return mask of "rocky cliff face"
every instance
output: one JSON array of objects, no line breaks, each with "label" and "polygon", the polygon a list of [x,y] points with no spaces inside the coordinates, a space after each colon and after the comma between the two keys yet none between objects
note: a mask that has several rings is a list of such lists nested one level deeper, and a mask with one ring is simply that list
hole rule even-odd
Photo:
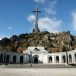
[{"label": "rocky cliff face", "polygon": [[7,38],[3,38],[0,42],[0,50],[5,50],[6,49],[8,51],[19,52],[23,52],[23,50],[25,50],[30,46],[41,46],[45,47],[45,49],[49,50],[47,51],[51,53],[52,52],[60,52],[61,51],[62,52],[68,50],[66,51],[71,50],[76,48],[76,36],[71,35],[70,32],[55,33],[50,33],[46,31],[45,32],[41,32],[36,34],[37,33],[23,34],[18,35],[20,36],[13,35],[10,39]]}]

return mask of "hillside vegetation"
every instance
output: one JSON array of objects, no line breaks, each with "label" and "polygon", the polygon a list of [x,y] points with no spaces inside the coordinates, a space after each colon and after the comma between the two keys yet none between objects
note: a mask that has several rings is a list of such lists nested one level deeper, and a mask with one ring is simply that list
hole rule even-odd
[{"label": "hillside vegetation", "polygon": [[67,51],[72,50],[76,48],[76,36],[71,35],[69,31],[68,32],[56,33],[50,33],[46,31],[38,33],[32,33],[26,34],[28,33],[24,34],[20,34],[19,36],[15,35],[11,36],[13,37],[8,38],[4,38],[1,40],[0,41],[0,50],[3,51],[4,50],[9,51],[22,53],[24,51],[22,50],[26,50],[29,46],[41,46],[45,47],[45,48],[49,53],[54,52],[61,52],[59,51],[63,52],[67,50]]}]

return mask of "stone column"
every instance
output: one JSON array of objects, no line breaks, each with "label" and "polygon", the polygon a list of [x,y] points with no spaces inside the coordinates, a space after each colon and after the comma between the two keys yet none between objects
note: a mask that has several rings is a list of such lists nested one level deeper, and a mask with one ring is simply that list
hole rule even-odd
[{"label": "stone column", "polygon": [[60,53],[59,55],[59,62],[61,65],[62,61],[62,57]]},{"label": "stone column", "polygon": [[56,56],[52,55],[52,63],[55,63],[55,57]]},{"label": "stone column", "polygon": [[24,63],[26,63],[26,53],[24,56]]},{"label": "stone column", "polygon": [[76,62],[75,61],[75,58],[74,53],[70,54],[72,55],[72,63]]},{"label": "stone column", "polygon": [[20,56],[18,55],[16,55],[16,63],[20,63]]}]

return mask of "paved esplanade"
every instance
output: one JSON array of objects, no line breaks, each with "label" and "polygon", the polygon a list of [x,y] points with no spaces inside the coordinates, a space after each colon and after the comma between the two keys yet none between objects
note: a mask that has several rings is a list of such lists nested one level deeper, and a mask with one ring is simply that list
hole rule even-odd
[{"label": "paved esplanade", "polygon": [[35,69],[31,68],[33,69],[28,68],[30,69],[26,68],[27,69],[23,68],[0,68],[0,76],[76,76],[76,68],[59,68],[47,69],[49,68],[45,69],[40,69],[38,68]]}]

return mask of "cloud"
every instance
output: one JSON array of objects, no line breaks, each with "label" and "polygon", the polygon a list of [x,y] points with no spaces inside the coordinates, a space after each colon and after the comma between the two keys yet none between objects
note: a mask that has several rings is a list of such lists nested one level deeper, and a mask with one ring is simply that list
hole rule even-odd
[{"label": "cloud", "polygon": [[74,11],[73,10],[72,15],[73,20],[72,21],[73,28],[76,32],[76,11]]},{"label": "cloud", "polygon": [[9,25],[8,30],[12,30],[12,27],[10,26]]},{"label": "cloud", "polygon": [[46,0],[33,0],[36,2],[41,3],[45,3]]},{"label": "cloud", "polygon": [[44,9],[47,14],[55,14],[53,15],[57,14],[56,10],[55,9],[57,2],[57,0],[51,0],[53,1],[48,1],[47,5],[48,4],[49,5],[44,8]]},{"label": "cloud", "polygon": [[33,21],[34,23],[35,19],[35,16],[31,14],[32,15],[30,15],[26,18],[29,22]]},{"label": "cloud", "polygon": [[43,17],[45,18],[40,18],[39,21],[39,28],[42,30],[47,30],[47,31],[55,33],[55,32],[59,32],[59,29],[62,23],[62,21],[60,20],[58,20],[55,18],[50,19],[49,17]]},{"label": "cloud", "polygon": [[11,37],[0,35],[0,40],[1,40],[6,37],[9,38]]},{"label": "cloud", "polygon": [[52,14],[53,15],[57,14],[56,9],[55,10],[58,0],[34,0],[35,2],[40,3],[44,3],[42,7],[41,7],[45,12],[46,13],[49,15]]},{"label": "cloud", "polygon": [[2,37],[0,35],[0,40],[2,40]]},{"label": "cloud", "polygon": [[[59,20],[56,18],[43,17],[41,18],[39,18],[38,24],[41,31],[45,31],[43,30],[47,31],[52,32],[54,33],[59,32],[60,27],[62,24],[62,20]],[[29,15],[27,18],[29,22],[32,22],[34,26],[34,24],[35,16],[33,15]],[[33,17],[33,18],[32,19],[32,17]]]}]

